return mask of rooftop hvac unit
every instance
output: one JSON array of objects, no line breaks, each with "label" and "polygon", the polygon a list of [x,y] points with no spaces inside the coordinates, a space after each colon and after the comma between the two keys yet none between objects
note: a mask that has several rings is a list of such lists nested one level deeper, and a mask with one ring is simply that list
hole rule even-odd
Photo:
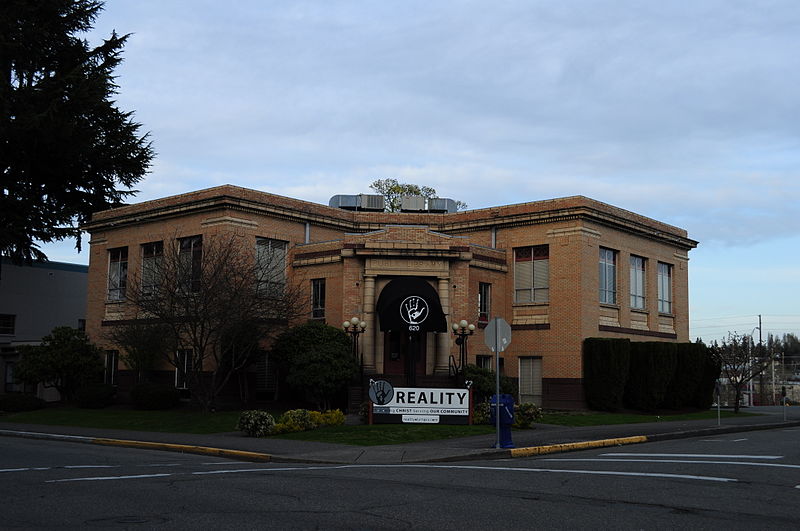
[{"label": "rooftop hvac unit", "polygon": [[416,195],[406,195],[401,197],[401,212],[421,212],[425,210],[425,197]]},{"label": "rooftop hvac unit", "polygon": [[435,213],[453,213],[457,211],[456,201],[452,199],[442,198],[432,198],[428,200],[428,211]]},{"label": "rooftop hvac unit", "polygon": [[384,197],[381,195],[376,195],[361,194],[359,197],[359,209],[366,211],[382,212],[384,209]]},{"label": "rooftop hvac unit", "polygon": [[329,206],[342,209],[349,210],[356,210],[359,205],[359,196],[355,195],[334,195],[329,202]]}]

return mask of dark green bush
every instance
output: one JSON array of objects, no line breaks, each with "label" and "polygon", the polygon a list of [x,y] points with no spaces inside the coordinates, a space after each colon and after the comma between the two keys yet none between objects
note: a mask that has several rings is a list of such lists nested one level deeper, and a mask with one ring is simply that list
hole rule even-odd
[{"label": "dark green bush", "polygon": [[583,358],[583,378],[584,390],[587,403],[591,409],[603,411],[614,411],[622,407],[624,393],[630,366],[630,343],[629,339],[588,338],[584,341]]},{"label": "dark green bush", "polygon": [[180,400],[179,391],[170,385],[160,384],[147,382],[138,384],[131,389],[131,398],[135,408],[147,410],[160,410],[169,409],[177,406]]},{"label": "dark green bush", "polygon": [[675,343],[661,342],[631,342],[630,367],[624,397],[624,402],[627,407],[643,411],[653,411],[662,405],[668,388],[674,376],[677,363],[677,348]]},{"label": "dark green bush", "polygon": [[77,405],[82,408],[99,409],[104,408],[112,404],[116,393],[116,389],[113,385],[102,383],[88,384],[81,387],[76,393],[76,397]]},{"label": "dark green bush", "polygon": [[674,378],[670,384],[664,399],[664,407],[676,409],[694,406],[694,398],[703,375],[705,360],[704,356],[705,348],[701,343],[677,343],[677,364]]},{"label": "dark green bush", "polygon": [[721,367],[719,361],[715,360],[707,346],[699,342],[700,347],[698,347],[701,353],[703,359],[702,370],[702,375],[695,394],[693,398],[693,405],[698,408],[703,409],[709,409],[714,402],[715,398],[714,394],[715,384],[720,375]]},{"label": "dark green bush", "polygon": [[[478,367],[474,365],[467,365],[464,370],[464,376],[465,380],[472,381],[473,403],[477,404],[481,402],[489,400],[490,397],[495,394],[496,388],[496,379],[494,371]],[[500,394],[511,394],[515,397],[515,402],[518,402],[518,386],[516,380],[512,378],[501,376],[500,381]]]},{"label": "dark green bush", "polygon": [[45,401],[35,396],[28,394],[0,394],[0,411],[5,412],[14,412],[29,411],[43,408],[46,404]]}]

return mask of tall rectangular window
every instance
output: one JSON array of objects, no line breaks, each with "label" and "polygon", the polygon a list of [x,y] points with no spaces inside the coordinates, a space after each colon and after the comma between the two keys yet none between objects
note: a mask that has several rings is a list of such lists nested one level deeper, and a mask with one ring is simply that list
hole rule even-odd
[{"label": "tall rectangular window", "polygon": [[113,301],[120,301],[125,299],[127,282],[128,254],[128,247],[121,247],[123,248],[109,249],[108,294],[108,300]]},{"label": "tall rectangular window", "polygon": [[189,373],[192,369],[193,353],[193,349],[179,349],[176,354],[176,360],[175,387],[179,389],[188,389],[188,379]]},{"label": "tall rectangular window", "polygon": [[201,287],[202,267],[202,236],[198,235],[179,239],[179,272],[182,284],[182,287],[185,291],[194,293],[199,292]]},{"label": "tall rectangular window", "polygon": [[539,245],[514,249],[514,266],[515,302],[521,303],[530,302],[544,303],[549,301],[549,245]]},{"label": "tall rectangular window", "polygon": [[646,305],[645,296],[645,275],[646,259],[642,257],[631,255],[630,260],[630,308],[644,310]]},{"label": "tall rectangular window", "polygon": [[541,357],[519,357],[519,396],[521,402],[529,402],[541,406],[542,400],[542,361]]},{"label": "tall rectangular window", "polygon": [[16,315],[12,314],[0,314],[0,335],[15,335],[15,321]]},{"label": "tall rectangular window", "polygon": [[15,368],[15,362],[11,361],[6,361],[5,364],[4,388],[6,393],[11,393],[22,392],[24,389],[21,383],[17,382],[14,374]]},{"label": "tall rectangular window", "polygon": [[288,242],[266,238],[256,237],[256,245],[257,283],[259,291],[264,292],[270,292],[274,290],[281,293],[284,290],[286,282],[286,259]]},{"label": "tall rectangular window", "polygon": [[325,316],[325,295],[326,297],[325,279],[312,279],[312,318],[317,319],[323,319]]},{"label": "tall rectangular window", "polygon": [[119,356],[118,350],[107,350],[105,354],[104,383],[112,385],[117,385],[118,354]]},{"label": "tall rectangular window", "polygon": [[658,308],[660,313],[672,314],[672,265],[660,262],[658,264]]},{"label": "tall rectangular window", "polygon": [[153,295],[158,289],[160,280],[163,255],[163,241],[146,243],[142,245],[142,294],[146,296]]},{"label": "tall rectangular window", "polygon": [[489,321],[491,309],[491,284],[480,282],[478,289],[478,322],[485,323]]},{"label": "tall rectangular window", "polygon": [[599,259],[599,298],[601,303],[610,304],[616,304],[616,262],[617,252],[613,250],[601,247]]}]

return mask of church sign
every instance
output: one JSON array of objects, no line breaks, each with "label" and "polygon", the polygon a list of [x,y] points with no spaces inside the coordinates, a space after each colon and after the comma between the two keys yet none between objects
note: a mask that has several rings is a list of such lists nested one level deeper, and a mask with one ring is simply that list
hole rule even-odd
[{"label": "church sign", "polygon": [[469,389],[451,388],[434,388],[392,387],[390,383],[384,380],[370,381],[370,388],[369,392],[371,411],[371,423],[410,423],[451,424],[469,424],[471,419],[470,412],[471,397]]}]

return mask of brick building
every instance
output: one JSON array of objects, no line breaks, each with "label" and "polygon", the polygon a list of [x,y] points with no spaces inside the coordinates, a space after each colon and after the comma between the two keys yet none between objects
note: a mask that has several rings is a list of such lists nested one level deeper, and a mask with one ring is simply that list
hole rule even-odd
[{"label": "brick building", "polygon": [[[365,375],[380,375],[399,384],[425,385],[447,376],[451,358],[459,359],[451,325],[463,319],[477,326],[468,343],[468,362],[488,366],[493,355],[484,343],[483,330],[490,319],[499,315],[511,324],[513,339],[501,357],[503,374],[520,379],[520,398],[551,407],[583,407],[581,342],[588,337],[626,337],[632,340],[688,341],[688,252],[698,244],[681,229],[581,196],[456,212],[446,207],[432,212],[430,203],[410,201],[412,211],[392,213],[357,208],[361,196],[337,196],[347,209],[317,204],[227,185],[97,213],[85,228],[91,235],[87,333],[102,346],[103,328],[129,316],[120,289],[128,271],[137,271],[153,244],[234,231],[243,236],[255,253],[260,244],[285,253],[287,279],[306,284],[309,301],[308,318],[322,319],[335,327],[355,315],[368,324],[359,341]],[[269,364],[258,365],[260,387],[270,386]],[[417,305],[429,305],[409,314],[410,304]]]}]

